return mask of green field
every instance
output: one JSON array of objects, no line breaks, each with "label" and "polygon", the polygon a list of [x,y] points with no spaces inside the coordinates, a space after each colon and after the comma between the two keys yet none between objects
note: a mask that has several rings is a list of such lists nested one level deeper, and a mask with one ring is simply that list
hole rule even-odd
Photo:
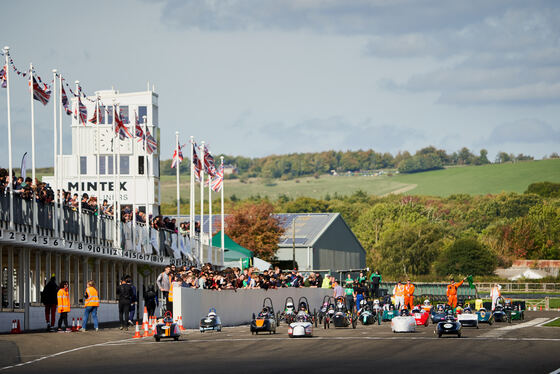
[{"label": "green field", "polygon": [[552,321],[544,325],[544,326],[551,327],[560,327],[560,319],[556,319]]},{"label": "green field", "polygon": [[[552,160],[530,161],[516,163],[486,165],[482,166],[455,167],[437,171],[389,176],[336,176],[324,175],[319,178],[308,177],[285,181],[278,180],[268,184],[259,179],[249,179],[247,183],[242,183],[238,180],[225,180],[225,195],[228,197],[234,194],[237,198],[244,198],[258,195],[276,199],[279,195],[284,194],[293,198],[303,196],[318,198],[323,198],[328,194],[332,196],[336,193],[340,195],[349,195],[359,190],[371,194],[380,196],[390,193],[401,193],[417,195],[447,196],[453,194],[463,193],[475,195],[480,194],[496,194],[504,191],[521,193],[525,191],[528,185],[535,182],[547,181],[560,183],[560,159]],[[176,194],[175,176],[162,176],[161,180],[162,194],[162,201],[167,202],[174,201]],[[188,197],[188,175],[183,175],[181,179],[181,196]]]}]

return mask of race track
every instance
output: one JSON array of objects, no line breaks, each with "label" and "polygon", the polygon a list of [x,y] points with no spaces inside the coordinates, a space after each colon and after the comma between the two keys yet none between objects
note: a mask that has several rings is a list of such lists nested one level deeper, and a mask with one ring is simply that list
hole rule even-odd
[{"label": "race track", "polygon": [[527,319],[522,322],[481,325],[481,329],[465,328],[461,339],[450,337],[436,338],[433,325],[418,328],[414,334],[393,334],[389,323],[371,326],[358,325],[357,329],[314,329],[314,338],[292,339],[288,338],[286,325],[281,325],[276,335],[251,335],[247,326],[226,328],[221,332],[202,333],[192,330],[186,331],[179,342],[169,341],[154,342],[153,338],[131,339],[133,331],[125,332],[115,329],[106,329],[100,332],[70,333],[40,333],[17,335],[4,335],[0,337],[0,371],[8,373],[119,373],[130,372],[136,374],[142,373],[175,372],[196,370],[205,373],[245,373],[249,372],[270,373],[336,373],[384,371],[390,373],[408,373],[441,372],[466,373],[502,372],[513,373],[550,373],[560,368],[560,328],[540,327],[539,323],[560,316],[558,312],[527,312]]}]

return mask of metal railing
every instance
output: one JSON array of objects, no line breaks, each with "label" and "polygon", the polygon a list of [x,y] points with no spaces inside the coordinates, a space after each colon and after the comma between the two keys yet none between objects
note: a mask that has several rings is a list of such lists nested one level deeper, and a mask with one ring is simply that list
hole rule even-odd
[{"label": "metal railing", "polygon": [[[177,264],[197,264],[209,262],[215,265],[223,266],[221,248],[205,245],[201,246],[199,237],[191,238],[166,229],[155,229],[144,223],[136,222],[116,222],[112,216],[100,215],[89,210],[83,209],[80,215],[77,208],[65,206],[57,210],[62,217],[62,227],[59,228],[59,222],[55,214],[55,205],[23,199],[18,194],[14,194],[13,200],[14,204],[13,215],[14,231],[18,232],[33,233],[33,209],[37,209],[37,221],[35,229],[38,234],[49,237],[60,237],[65,240],[81,242],[86,244],[121,249],[124,257],[125,252],[136,253],[164,257]],[[10,220],[9,209],[10,200],[8,194],[0,194],[0,228],[8,229]]]}]

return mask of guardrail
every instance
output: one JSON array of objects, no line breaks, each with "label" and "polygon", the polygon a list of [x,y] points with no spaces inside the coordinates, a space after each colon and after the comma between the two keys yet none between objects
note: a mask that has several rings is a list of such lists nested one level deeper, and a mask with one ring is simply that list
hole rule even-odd
[{"label": "guardrail", "polygon": [[[119,249],[123,257],[134,258],[140,258],[137,254],[142,254],[141,258],[149,259],[152,256],[165,257],[167,261],[180,265],[193,265],[209,262],[218,266],[223,266],[223,254],[221,248],[201,244],[198,236],[191,239],[187,237],[166,229],[155,229],[143,223],[137,222],[116,222],[112,216],[98,215],[88,210],[83,209],[81,213],[77,209],[64,206],[56,211],[62,216],[62,224],[59,228],[59,218],[55,216],[54,204],[46,204],[23,199],[14,193],[13,215],[14,232],[31,234],[36,233],[44,238],[63,239],[67,242],[83,243],[93,252],[103,252],[102,247]],[[9,215],[9,194],[0,194],[0,229],[9,229],[10,216]],[[37,210],[37,223],[33,228],[33,209]]]},{"label": "guardrail", "polygon": [[491,288],[497,283],[502,287],[501,292],[542,292],[546,293],[549,292],[560,292],[560,283],[504,283],[498,282],[489,283],[483,282],[485,283],[476,283],[478,291],[486,292],[490,292]]}]

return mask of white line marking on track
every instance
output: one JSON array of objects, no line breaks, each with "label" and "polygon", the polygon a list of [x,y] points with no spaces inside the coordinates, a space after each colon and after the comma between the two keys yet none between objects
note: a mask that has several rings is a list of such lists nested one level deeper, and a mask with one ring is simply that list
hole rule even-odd
[{"label": "white line marking on track", "polygon": [[560,372],[560,368],[558,368],[558,369],[550,373],[551,374],[559,374]]},{"label": "white line marking on track", "polygon": [[537,327],[543,327],[543,325],[547,324],[556,320],[560,318],[560,317],[558,317],[548,320],[545,321],[537,325]]},{"label": "white line marking on track", "polygon": [[548,320],[548,318],[535,318],[533,320],[519,324],[506,326],[492,330],[480,336],[483,337],[499,337],[505,334],[509,331],[515,330],[527,327],[535,326],[539,324]]},{"label": "white line marking on track", "polygon": [[[86,349],[101,346],[106,345],[113,342],[106,342],[85,346],[83,346],[64,351],[59,352],[41,357],[37,359],[24,362],[17,364],[4,367],[0,368],[0,372],[11,368],[24,366],[27,365],[38,362],[45,359],[55,357],[69,353]],[[126,339],[115,341],[114,342],[125,342],[133,339],[131,338]]]}]

